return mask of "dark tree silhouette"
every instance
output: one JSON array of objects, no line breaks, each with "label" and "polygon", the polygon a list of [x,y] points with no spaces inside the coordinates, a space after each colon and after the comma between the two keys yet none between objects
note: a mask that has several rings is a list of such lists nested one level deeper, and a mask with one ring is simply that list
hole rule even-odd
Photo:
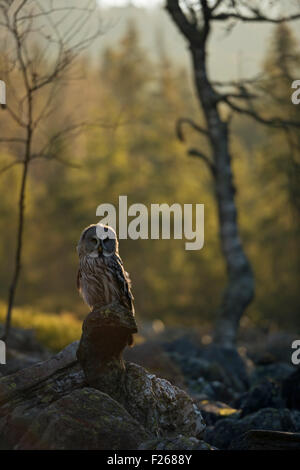
[{"label": "dark tree silhouette", "polygon": [[177,124],[177,136],[183,141],[183,125],[188,124],[207,139],[211,152],[210,156],[197,149],[190,149],[188,153],[201,159],[208,167],[213,177],[218,213],[221,245],[227,267],[228,283],[224,293],[215,330],[215,342],[227,347],[234,347],[241,317],[254,296],[254,278],[250,263],[245,253],[240,236],[235,198],[235,190],[231,164],[230,139],[230,119],[225,120],[219,107],[226,105],[232,113],[243,114],[265,125],[280,129],[286,129],[290,126],[300,127],[300,123],[283,120],[279,117],[266,115],[256,106],[259,96],[252,90],[263,78],[247,79],[236,82],[214,82],[208,74],[207,61],[207,47],[213,23],[222,21],[230,30],[237,22],[252,23],[281,23],[300,19],[300,5],[298,1],[290,3],[290,8],[295,7],[296,11],[283,16],[274,16],[279,2],[269,0],[261,1],[227,0],[166,0],[166,9],[182,34],[187,40],[191,56],[196,91],[205,121],[205,127],[200,126],[189,119],[181,119]]}]

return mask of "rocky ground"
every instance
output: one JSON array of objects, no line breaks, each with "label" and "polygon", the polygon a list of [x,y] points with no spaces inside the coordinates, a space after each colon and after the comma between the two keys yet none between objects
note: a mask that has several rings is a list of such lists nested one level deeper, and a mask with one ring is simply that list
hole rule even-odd
[{"label": "rocky ground", "polygon": [[76,359],[77,344],[73,344],[57,355],[53,357],[35,342],[33,334],[19,330],[13,333],[7,366],[1,366],[0,393],[0,448],[29,449],[176,449],[180,450],[247,449],[300,449],[300,370],[290,363],[290,352],[291,339],[289,335],[282,335],[254,344],[245,340],[239,352],[211,345],[202,345],[200,337],[190,332],[174,337],[167,332],[125,351],[126,370],[123,396],[105,393],[87,385],[82,369]]},{"label": "rocky ground", "polygon": [[293,335],[279,333],[262,337],[257,341],[259,334],[248,334],[238,352],[234,350],[229,350],[212,345],[204,346],[196,334],[188,333],[170,341],[166,338],[171,335],[167,332],[160,340],[150,340],[126,352],[126,357],[137,362],[161,375],[166,377],[173,383],[184,388],[200,410],[207,426],[202,436],[205,442],[218,449],[300,449],[300,368],[292,365],[291,358]]}]

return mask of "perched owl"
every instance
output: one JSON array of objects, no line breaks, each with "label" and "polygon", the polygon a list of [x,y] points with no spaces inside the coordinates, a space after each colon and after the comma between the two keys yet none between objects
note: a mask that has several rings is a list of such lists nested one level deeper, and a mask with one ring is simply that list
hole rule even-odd
[{"label": "perched owl", "polygon": [[[131,284],[129,275],[124,269],[123,264],[118,251],[118,240],[115,232],[111,227],[100,224],[88,226],[82,233],[77,246],[77,250],[79,257],[79,267],[77,279],[77,286],[84,300],[92,310],[95,306],[101,307],[114,302],[118,302],[134,314],[133,296],[131,292]],[[128,344],[132,344],[132,334],[128,339]],[[96,234],[100,232],[100,237]]]}]

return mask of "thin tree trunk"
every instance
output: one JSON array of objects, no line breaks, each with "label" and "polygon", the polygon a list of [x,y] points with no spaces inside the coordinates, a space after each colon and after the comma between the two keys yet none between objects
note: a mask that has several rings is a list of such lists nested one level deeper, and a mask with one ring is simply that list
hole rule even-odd
[{"label": "thin tree trunk", "polygon": [[205,51],[203,47],[191,50],[194,70],[194,78],[197,92],[205,117],[216,172],[215,177],[215,194],[217,202],[221,245],[226,264],[228,279],[228,283],[223,296],[215,331],[215,341],[227,347],[234,347],[236,340],[240,319],[246,308],[254,296],[254,279],[251,267],[244,250],[240,239],[237,218],[237,211],[235,201],[235,194],[228,141],[228,124],[222,120],[217,105],[216,95],[208,79],[206,69],[206,58]]},{"label": "thin tree trunk", "polygon": [[21,269],[22,251],[24,224],[25,205],[26,187],[29,163],[30,161],[31,144],[32,132],[29,127],[27,130],[27,136],[25,154],[19,197],[18,212],[17,242],[15,258],[14,270],[12,279],[9,290],[8,304],[4,329],[3,340],[7,340],[11,326],[12,311],[14,303],[17,286]]}]

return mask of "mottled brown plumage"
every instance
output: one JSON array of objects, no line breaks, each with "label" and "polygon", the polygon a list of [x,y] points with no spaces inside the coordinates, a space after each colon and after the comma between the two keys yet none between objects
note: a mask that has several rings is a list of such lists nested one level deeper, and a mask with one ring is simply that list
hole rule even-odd
[{"label": "mottled brown plumage", "polygon": [[[118,242],[114,230],[101,224],[88,226],[82,233],[77,248],[79,259],[79,267],[77,279],[77,286],[84,300],[92,310],[96,307],[101,307],[115,302],[119,303],[134,313],[133,297],[131,291],[131,285],[129,275],[124,269],[123,264],[118,252]],[[132,344],[132,338],[129,334],[128,344]]]}]

